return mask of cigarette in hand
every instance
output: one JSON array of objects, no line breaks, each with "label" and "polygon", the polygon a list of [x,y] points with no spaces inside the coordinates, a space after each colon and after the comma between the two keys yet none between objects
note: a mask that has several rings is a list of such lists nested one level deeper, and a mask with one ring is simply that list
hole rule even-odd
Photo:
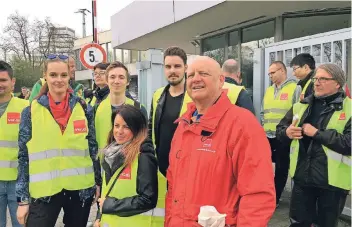
[{"label": "cigarette in hand", "polygon": [[298,115],[294,115],[292,122],[292,125],[295,126],[296,126],[299,120],[299,116]]}]

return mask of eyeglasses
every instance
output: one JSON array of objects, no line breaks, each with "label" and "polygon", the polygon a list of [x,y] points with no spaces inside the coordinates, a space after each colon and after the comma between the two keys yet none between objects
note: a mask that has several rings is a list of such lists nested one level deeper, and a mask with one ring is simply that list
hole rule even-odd
[{"label": "eyeglasses", "polygon": [[300,66],[298,67],[293,68],[293,71],[295,71],[299,68],[302,68]]},{"label": "eyeglasses", "polygon": [[94,75],[95,77],[100,76],[104,76],[106,72],[107,71],[102,71],[98,72],[94,72]]},{"label": "eyeglasses", "polygon": [[320,83],[326,83],[328,81],[332,81],[336,79],[332,78],[321,77],[319,78],[313,78],[310,80],[314,83],[318,81]]},{"label": "eyeglasses", "polygon": [[63,60],[67,60],[69,57],[65,55],[52,54],[48,54],[46,57],[47,59],[52,60],[59,58],[59,59]]},{"label": "eyeglasses", "polygon": [[268,73],[268,76],[272,76],[274,74],[278,71],[282,69],[280,68],[274,72],[272,72]]}]

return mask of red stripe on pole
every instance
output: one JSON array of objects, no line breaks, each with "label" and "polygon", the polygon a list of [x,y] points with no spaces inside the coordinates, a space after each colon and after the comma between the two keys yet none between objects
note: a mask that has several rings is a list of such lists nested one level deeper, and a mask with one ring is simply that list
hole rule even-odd
[{"label": "red stripe on pole", "polygon": [[92,14],[93,18],[92,16],[93,22],[93,41],[94,43],[98,43],[97,27],[97,15],[96,4],[96,0],[92,0]]}]

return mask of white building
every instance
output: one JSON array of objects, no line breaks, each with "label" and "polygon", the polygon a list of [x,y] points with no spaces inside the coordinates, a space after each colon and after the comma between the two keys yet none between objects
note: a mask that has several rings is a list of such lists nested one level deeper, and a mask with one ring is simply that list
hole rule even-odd
[{"label": "white building", "polygon": [[75,32],[73,29],[66,27],[51,27],[50,37],[41,37],[40,43],[39,44],[41,49],[46,49],[46,48],[50,49],[46,52],[50,53],[61,54],[65,54],[69,55],[73,53],[72,51],[73,49],[75,37]]}]

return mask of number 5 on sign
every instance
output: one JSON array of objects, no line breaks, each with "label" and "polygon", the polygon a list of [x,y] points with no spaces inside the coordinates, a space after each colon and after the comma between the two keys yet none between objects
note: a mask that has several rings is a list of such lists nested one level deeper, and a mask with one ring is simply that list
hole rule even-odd
[{"label": "number 5 on sign", "polygon": [[106,62],[107,60],[107,55],[105,51],[99,44],[93,43],[92,44],[88,44],[83,47],[80,52],[80,60],[83,66],[84,66],[88,69],[93,69],[95,65],[96,65],[101,62]]}]

